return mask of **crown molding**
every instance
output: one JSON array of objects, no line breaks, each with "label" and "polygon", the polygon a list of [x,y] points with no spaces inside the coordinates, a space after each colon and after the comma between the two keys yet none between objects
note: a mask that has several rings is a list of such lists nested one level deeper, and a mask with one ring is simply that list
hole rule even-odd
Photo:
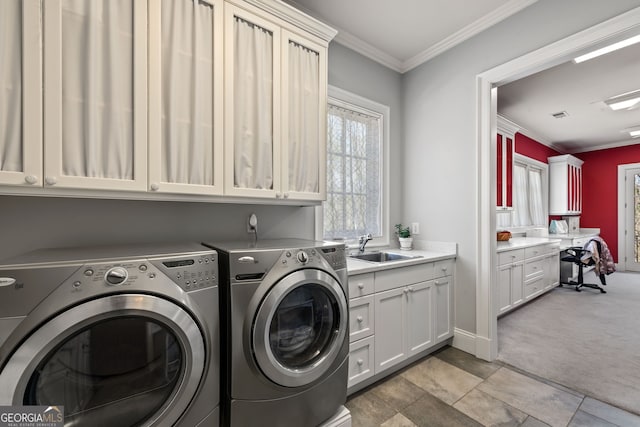
[{"label": "crown molding", "polygon": [[490,27],[538,1],[539,0],[512,0],[463,28],[455,33],[416,55],[403,63],[403,73],[409,71],[427,61],[449,49],[463,42]]},{"label": "crown molding", "polygon": [[496,118],[497,120],[497,129],[501,132],[511,136],[515,136],[515,133],[519,131],[521,127],[512,121],[503,116],[498,114]]},{"label": "crown molding", "polygon": [[356,52],[377,62],[394,71],[401,73],[404,68],[402,61],[367,43],[345,30],[338,28],[338,33],[335,39],[336,42]]},{"label": "crown molding", "polygon": [[300,9],[278,0],[243,0],[247,3],[266,11],[271,14],[304,30],[328,42],[329,42],[337,35],[337,30],[311,16],[311,15],[300,10]]},{"label": "crown molding", "polygon": [[602,150],[615,148],[633,145],[637,145],[639,143],[638,138],[634,138],[636,139],[631,139],[614,143],[604,144],[597,146],[586,147],[583,149],[570,150],[571,155],[572,154],[588,152]]}]

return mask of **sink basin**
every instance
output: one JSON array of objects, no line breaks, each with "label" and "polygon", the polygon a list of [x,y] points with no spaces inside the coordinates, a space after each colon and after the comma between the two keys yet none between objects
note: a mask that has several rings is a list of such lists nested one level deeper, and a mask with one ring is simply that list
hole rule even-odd
[{"label": "sink basin", "polygon": [[368,253],[356,253],[349,255],[352,258],[366,261],[382,263],[385,262],[398,261],[412,259],[416,258],[420,258],[420,256],[415,256],[407,255],[385,252],[370,252]]}]

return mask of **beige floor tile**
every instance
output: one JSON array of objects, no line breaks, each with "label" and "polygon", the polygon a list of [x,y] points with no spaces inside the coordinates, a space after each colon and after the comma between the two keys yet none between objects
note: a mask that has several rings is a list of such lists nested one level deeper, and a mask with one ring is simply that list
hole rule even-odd
[{"label": "beige floor tile", "polygon": [[428,393],[426,393],[423,397],[407,407],[401,412],[404,416],[420,427],[481,427],[481,424],[439,399]]},{"label": "beige floor tile", "polygon": [[520,427],[549,427],[549,425],[531,416],[530,415]]},{"label": "beige floor tile", "polygon": [[446,347],[434,354],[434,356],[448,363],[466,371],[478,377],[485,379],[497,371],[502,366],[499,364],[485,361],[481,359],[477,358],[470,354],[461,350],[451,347]]},{"label": "beige floor tile", "polygon": [[518,409],[514,408],[500,400],[496,399],[485,393],[474,389],[457,402],[453,407],[486,426],[490,426],[515,427],[519,426],[527,419],[528,415]]},{"label": "beige floor tile", "polygon": [[353,427],[377,427],[394,416],[397,412],[383,401],[369,392],[366,392],[349,399],[345,405],[351,413]]},{"label": "beige floor tile", "polygon": [[640,417],[595,399],[586,397],[579,409],[616,425],[628,427],[640,427]]},{"label": "beige floor tile", "polygon": [[583,411],[577,411],[570,423],[567,427],[619,427],[615,424],[613,424],[595,416]]},{"label": "beige floor tile", "polygon": [[476,388],[552,426],[567,426],[572,417],[582,402],[581,398],[505,368],[501,368]]},{"label": "beige floor tile", "polygon": [[387,403],[391,407],[398,411],[400,411],[417,400],[426,393],[423,389],[399,375],[396,375],[376,386],[367,392],[376,396]]},{"label": "beige floor tile", "polygon": [[435,357],[431,357],[403,372],[401,376],[440,399],[446,403],[450,404],[454,403],[476,386],[482,382],[482,379]]},{"label": "beige floor tile", "polygon": [[398,413],[393,417],[382,424],[380,427],[418,427],[412,421],[408,419],[402,414]]}]

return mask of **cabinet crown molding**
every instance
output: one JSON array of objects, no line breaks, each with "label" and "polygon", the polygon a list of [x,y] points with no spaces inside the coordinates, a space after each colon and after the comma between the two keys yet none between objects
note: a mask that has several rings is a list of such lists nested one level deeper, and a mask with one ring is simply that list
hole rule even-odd
[{"label": "cabinet crown molding", "polygon": [[514,136],[521,128],[515,123],[503,117],[504,116],[497,115],[497,127],[498,133],[506,134],[510,136]]},{"label": "cabinet crown molding", "polygon": [[557,163],[564,162],[571,165],[577,166],[581,166],[584,162],[584,161],[572,155],[568,154],[564,155],[563,155],[548,157],[548,162],[549,164],[553,163]]},{"label": "cabinet crown molding", "polygon": [[337,35],[337,30],[285,3],[279,0],[242,0],[235,3],[248,3],[263,10],[324,40],[328,43]]}]

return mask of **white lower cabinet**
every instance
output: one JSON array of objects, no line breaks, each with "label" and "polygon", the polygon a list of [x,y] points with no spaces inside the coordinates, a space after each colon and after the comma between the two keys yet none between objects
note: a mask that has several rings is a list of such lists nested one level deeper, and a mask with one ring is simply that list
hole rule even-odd
[{"label": "white lower cabinet", "polygon": [[350,333],[349,388],[373,377],[380,378],[400,367],[401,362],[421,354],[428,354],[430,348],[453,336],[453,272],[455,264],[453,259],[402,267],[349,277],[350,301]]},{"label": "white lower cabinet", "polygon": [[497,314],[501,315],[540,295],[558,285],[559,281],[559,246],[556,242],[530,247],[505,251],[498,253],[497,280]]}]

